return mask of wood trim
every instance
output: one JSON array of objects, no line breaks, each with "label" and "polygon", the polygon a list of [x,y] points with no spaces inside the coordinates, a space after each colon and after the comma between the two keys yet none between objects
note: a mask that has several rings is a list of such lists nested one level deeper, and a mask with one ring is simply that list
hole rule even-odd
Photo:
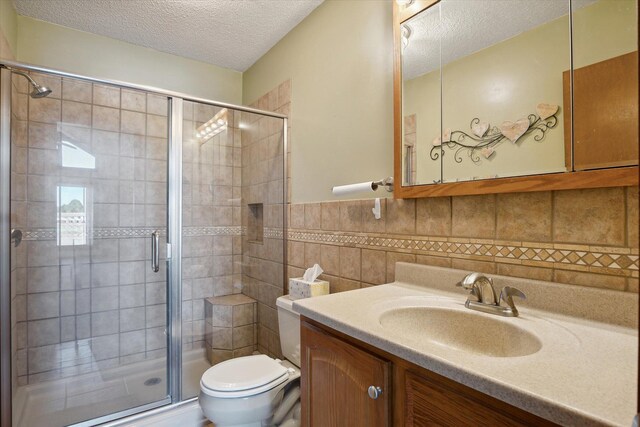
[{"label": "wood trim", "polygon": [[481,180],[443,184],[423,185],[402,187],[396,183],[394,190],[394,198],[408,198],[433,197],[489,194],[494,193],[528,192],[593,188],[635,186],[639,184],[639,167],[628,167],[576,172],[555,173],[551,174]]},{"label": "wood trim", "polygon": [[632,186],[638,185],[639,181],[638,177],[639,171],[638,166],[633,166],[573,172],[556,173],[460,182],[452,183],[406,186],[402,186],[402,121],[402,64],[400,40],[400,24],[425,9],[437,3],[440,0],[416,0],[409,6],[401,10],[396,1],[392,1],[393,11],[394,63],[393,71],[394,77],[393,85],[394,91],[393,107],[394,115],[394,199],[470,195],[500,193],[545,191],[609,187]]},{"label": "wood trim", "polygon": [[402,108],[402,67],[400,38],[399,11],[399,7],[396,1],[392,1],[393,17],[393,38],[394,42],[393,57],[393,110],[394,114],[393,118],[394,134],[394,190],[401,187],[403,175],[402,172]]}]

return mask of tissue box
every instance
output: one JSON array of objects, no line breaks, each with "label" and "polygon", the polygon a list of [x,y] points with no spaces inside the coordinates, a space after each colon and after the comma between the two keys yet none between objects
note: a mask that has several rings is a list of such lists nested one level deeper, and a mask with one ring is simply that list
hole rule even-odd
[{"label": "tissue box", "polygon": [[313,282],[306,281],[301,278],[291,278],[289,281],[289,295],[290,299],[294,300],[329,294],[330,287],[329,282],[322,280],[316,280]]}]

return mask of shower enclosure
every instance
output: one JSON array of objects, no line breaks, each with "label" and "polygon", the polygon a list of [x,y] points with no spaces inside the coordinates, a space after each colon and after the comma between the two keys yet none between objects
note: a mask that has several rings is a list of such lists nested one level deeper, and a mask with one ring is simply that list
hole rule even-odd
[{"label": "shower enclosure", "polygon": [[[0,62],[0,334],[2,403],[2,427],[95,425],[161,407],[170,407],[197,397],[200,375],[215,362],[273,348],[263,340],[274,337],[275,298],[282,294],[285,271],[285,207],[286,118],[282,114],[229,105],[152,88],[99,80],[8,62]],[[242,301],[242,310],[237,309],[235,301]]]}]

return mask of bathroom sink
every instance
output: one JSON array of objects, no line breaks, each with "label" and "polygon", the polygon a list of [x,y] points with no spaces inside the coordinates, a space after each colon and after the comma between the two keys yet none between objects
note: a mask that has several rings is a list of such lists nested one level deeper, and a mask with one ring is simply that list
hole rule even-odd
[{"label": "bathroom sink", "polygon": [[542,347],[542,342],[532,333],[518,326],[518,318],[507,319],[458,307],[416,306],[392,308],[384,311],[379,316],[380,326],[411,343],[418,345],[429,343],[477,355],[497,357],[514,357],[530,355],[539,351]]}]

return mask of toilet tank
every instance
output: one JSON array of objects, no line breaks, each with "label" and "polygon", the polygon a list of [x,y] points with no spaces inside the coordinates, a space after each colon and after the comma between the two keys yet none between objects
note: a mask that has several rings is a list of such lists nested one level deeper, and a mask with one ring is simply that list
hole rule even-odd
[{"label": "toilet tank", "polygon": [[280,339],[283,356],[288,360],[300,368],[300,323],[299,314],[294,311],[292,307],[293,302],[287,294],[278,298],[276,302],[277,306]]}]

